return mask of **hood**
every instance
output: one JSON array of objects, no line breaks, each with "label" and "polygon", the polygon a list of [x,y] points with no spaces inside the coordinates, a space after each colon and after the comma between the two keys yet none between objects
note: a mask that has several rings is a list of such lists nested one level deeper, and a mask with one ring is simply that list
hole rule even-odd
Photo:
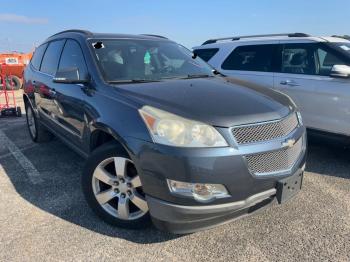
[{"label": "hood", "polygon": [[149,105],[178,115],[186,118],[203,122],[215,126],[224,127],[279,119],[286,116],[294,109],[294,105],[288,97],[277,92],[252,84],[231,78],[212,77],[212,78],[183,79],[169,80],[158,82],[128,84],[118,85],[117,90],[129,98],[140,104],[140,106]]}]

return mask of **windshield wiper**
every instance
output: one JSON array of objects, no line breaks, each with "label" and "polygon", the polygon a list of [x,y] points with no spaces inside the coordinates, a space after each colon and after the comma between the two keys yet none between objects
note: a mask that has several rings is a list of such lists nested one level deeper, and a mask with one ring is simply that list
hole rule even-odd
[{"label": "windshield wiper", "polygon": [[202,78],[213,77],[213,76],[206,74],[190,74],[186,75],[180,76],[162,77],[161,79],[163,80],[176,79],[187,79],[198,78]]},{"label": "windshield wiper", "polygon": [[214,75],[219,75],[223,77],[226,77],[226,75],[215,69],[212,70],[212,71]]},{"label": "windshield wiper", "polygon": [[157,80],[141,79],[130,79],[126,80],[118,80],[108,81],[108,83],[114,84],[131,83],[142,83],[155,82],[159,82],[162,80]]},{"label": "windshield wiper", "polygon": [[213,77],[213,76],[206,74],[188,74],[190,75],[186,75],[188,76],[184,78],[202,78]]}]

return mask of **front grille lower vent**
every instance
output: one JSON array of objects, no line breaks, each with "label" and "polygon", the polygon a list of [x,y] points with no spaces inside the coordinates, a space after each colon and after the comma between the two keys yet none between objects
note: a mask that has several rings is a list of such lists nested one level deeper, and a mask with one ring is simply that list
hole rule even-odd
[{"label": "front grille lower vent", "polygon": [[258,176],[261,175],[267,175],[280,172],[286,171],[291,169],[295,164],[299,158],[302,151],[303,142],[302,144],[303,139],[301,137],[292,147],[284,148],[279,150],[268,152],[249,155],[245,156],[247,163],[249,171],[253,174]]}]

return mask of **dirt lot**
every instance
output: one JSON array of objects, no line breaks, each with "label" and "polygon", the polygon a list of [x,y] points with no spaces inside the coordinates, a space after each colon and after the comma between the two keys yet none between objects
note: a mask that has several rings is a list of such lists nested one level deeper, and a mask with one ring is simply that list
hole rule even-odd
[{"label": "dirt lot", "polygon": [[176,236],[160,232],[152,228],[139,231],[125,230],[109,226],[97,219],[87,206],[83,198],[80,186],[80,174],[85,161],[57,140],[44,144],[38,145],[31,142],[25,126],[25,117],[0,120],[0,261],[50,261],[54,260],[69,261],[75,260],[94,261],[98,260],[123,261],[292,261],[350,261],[350,150],[341,146],[320,145],[322,141],[313,142],[310,146],[303,190],[295,199],[282,206],[275,206],[253,216],[236,221],[214,229],[183,236]]}]

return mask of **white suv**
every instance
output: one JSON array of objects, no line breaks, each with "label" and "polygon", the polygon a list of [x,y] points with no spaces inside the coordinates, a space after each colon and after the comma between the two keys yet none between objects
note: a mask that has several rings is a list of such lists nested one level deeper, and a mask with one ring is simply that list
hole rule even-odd
[{"label": "white suv", "polygon": [[208,40],[200,46],[194,48],[194,53],[210,64],[219,71],[228,76],[255,83],[270,88],[278,90],[290,96],[300,108],[305,125],[312,130],[350,136],[350,41],[335,37],[314,37],[301,33],[287,34],[261,35],[214,39]]}]

